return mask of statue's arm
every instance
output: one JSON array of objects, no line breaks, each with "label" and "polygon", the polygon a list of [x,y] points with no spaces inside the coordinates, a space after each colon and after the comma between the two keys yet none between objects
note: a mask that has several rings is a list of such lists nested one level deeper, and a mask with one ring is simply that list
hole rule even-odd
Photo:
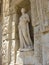
[{"label": "statue's arm", "polygon": [[28,14],[27,17],[27,21],[30,22],[30,19]]},{"label": "statue's arm", "polygon": [[20,17],[19,20],[18,28],[20,28]]}]

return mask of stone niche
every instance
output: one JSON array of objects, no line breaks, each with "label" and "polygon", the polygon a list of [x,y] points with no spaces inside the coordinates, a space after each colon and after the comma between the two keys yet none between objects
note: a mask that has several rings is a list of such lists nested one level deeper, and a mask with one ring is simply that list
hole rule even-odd
[{"label": "stone niche", "polygon": [[[17,5],[15,6],[17,15],[17,19],[18,23],[17,21],[16,24],[19,24],[19,17],[21,16],[21,8],[25,8],[26,10],[26,14],[27,12],[30,18],[29,29],[31,39],[33,43],[34,46],[34,33],[32,24],[31,15],[31,5],[30,0],[25,0],[27,1],[22,0],[22,2],[21,2]],[[18,27],[17,26],[19,25],[16,25],[17,30],[16,31],[17,35],[15,36],[18,37],[18,40],[16,41],[19,41],[19,34],[18,35],[19,31],[18,33]]]},{"label": "stone niche", "polygon": [[[30,0],[24,0],[19,3],[18,5],[15,6],[16,9],[17,16],[19,16],[17,17],[17,21],[16,24],[19,24],[19,19],[21,15],[21,8],[25,8],[26,9],[26,13],[28,13],[29,17],[30,17],[30,23],[29,23],[29,32],[30,32],[30,36],[34,47],[34,36],[33,36],[34,34],[33,33],[34,31],[33,31],[32,21],[31,21],[31,3],[30,3]],[[26,64],[26,65],[33,65],[34,64],[34,62],[32,62],[34,58],[33,57],[34,56],[34,51],[33,50],[28,51],[27,50],[22,52],[17,50],[17,55],[16,55],[16,64],[18,64],[18,65],[23,65]],[[19,43],[18,43],[18,50],[20,45],[20,42],[19,42],[19,32],[18,32],[18,27],[17,27],[18,25],[16,25],[16,28],[17,28],[16,32],[17,34],[16,34],[16,38],[18,38],[16,42],[18,41]],[[32,61],[31,61],[32,58]],[[24,57],[26,57],[24,58]],[[17,44],[17,43],[16,44]],[[30,59],[30,60],[29,59]]]}]

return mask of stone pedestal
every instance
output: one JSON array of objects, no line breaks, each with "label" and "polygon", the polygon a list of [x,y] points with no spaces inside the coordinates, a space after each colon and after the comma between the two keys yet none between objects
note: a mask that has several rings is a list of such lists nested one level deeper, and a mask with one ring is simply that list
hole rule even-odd
[{"label": "stone pedestal", "polygon": [[34,65],[34,60],[33,62],[34,58],[34,51],[31,49],[24,49],[17,51],[16,61],[16,65]]}]

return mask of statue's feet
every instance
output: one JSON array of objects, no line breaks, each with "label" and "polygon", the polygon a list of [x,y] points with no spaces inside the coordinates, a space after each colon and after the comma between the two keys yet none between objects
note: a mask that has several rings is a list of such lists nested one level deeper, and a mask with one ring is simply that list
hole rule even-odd
[{"label": "statue's feet", "polygon": [[29,47],[25,48],[19,48],[19,50],[17,50],[23,52],[24,51],[28,51],[33,50],[33,47]]}]

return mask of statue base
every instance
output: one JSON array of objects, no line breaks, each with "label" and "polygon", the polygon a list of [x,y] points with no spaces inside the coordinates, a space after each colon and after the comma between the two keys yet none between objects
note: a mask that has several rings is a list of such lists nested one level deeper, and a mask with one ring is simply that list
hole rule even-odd
[{"label": "statue base", "polygon": [[16,61],[16,65],[34,65],[34,53],[33,49],[21,49],[23,50],[18,50],[17,52]]}]

